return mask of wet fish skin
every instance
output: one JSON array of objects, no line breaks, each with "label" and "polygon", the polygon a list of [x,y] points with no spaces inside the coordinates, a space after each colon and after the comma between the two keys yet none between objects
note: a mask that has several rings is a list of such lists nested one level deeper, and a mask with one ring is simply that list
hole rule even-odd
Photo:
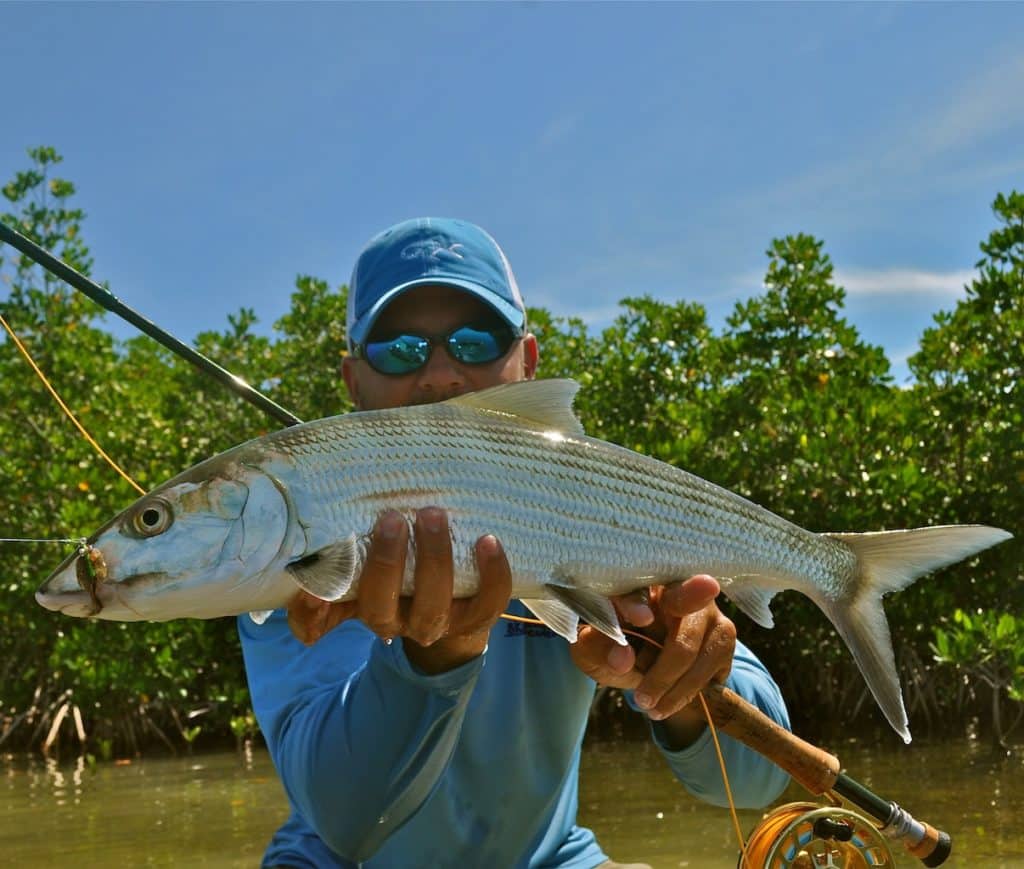
[{"label": "wet fish skin", "polygon": [[[924,573],[952,563],[1012,536],[988,526],[955,526],[862,534],[814,534],[698,476],[584,434],[570,406],[577,387],[572,381],[548,380],[505,385],[433,405],[349,414],[278,431],[206,460],[149,493],[88,539],[106,567],[106,580],[84,590],[76,575],[74,554],[58,567],[36,595],[41,605],[73,615],[123,620],[217,617],[251,611],[257,620],[289,601],[300,587],[328,601],[354,598],[371,528],[382,511],[396,508],[410,520],[420,507],[439,506],[448,511],[453,539],[456,596],[472,595],[479,584],[472,545],[482,534],[493,533],[503,542],[514,574],[513,593],[559,634],[573,641],[580,616],[624,644],[610,596],[704,572],[719,577],[725,593],[760,625],[772,626],[769,602],[776,592],[791,588],[806,594],[829,616],[851,650],[891,725],[910,741],[881,595],[904,587]],[[411,543],[402,593],[412,592],[414,554]]]}]

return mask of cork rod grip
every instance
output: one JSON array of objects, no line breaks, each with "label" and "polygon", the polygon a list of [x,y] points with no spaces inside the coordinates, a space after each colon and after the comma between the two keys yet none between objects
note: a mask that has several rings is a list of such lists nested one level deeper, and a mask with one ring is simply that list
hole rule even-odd
[{"label": "cork rod grip", "polygon": [[713,721],[716,727],[771,760],[811,793],[818,795],[831,790],[841,770],[839,761],[836,757],[790,733],[733,691],[717,683],[708,686],[703,692]]}]

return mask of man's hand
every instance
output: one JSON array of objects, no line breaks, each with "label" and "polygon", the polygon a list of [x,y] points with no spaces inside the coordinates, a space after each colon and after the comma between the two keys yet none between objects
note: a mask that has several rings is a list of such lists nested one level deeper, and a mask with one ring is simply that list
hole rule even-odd
[{"label": "man's hand", "polygon": [[297,638],[308,646],[345,619],[359,618],[382,639],[402,638],[407,657],[421,671],[432,674],[450,670],[483,653],[491,627],[508,605],[511,591],[511,571],[499,542],[490,534],[477,540],[475,551],[481,585],[475,597],[453,599],[453,568],[452,543],[445,511],[432,507],[419,510],[414,525],[416,549],[415,590],[411,598],[400,597],[408,544],[408,526],[403,516],[391,510],[382,515],[374,528],[355,601],[328,603],[301,591],[288,606],[288,622]]},{"label": "man's hand", "polygon": [[592,627],[584,625],[571,653],[576,665],[597,682],[634,691],[634,700],[654,721],[660,721],[672,748],[681,748],[693,742],[704,730],[705,722],[696,694],[713,681],[724,681],[731,668],[736,636],[735,625],[718,610],[715,599],[720,590],[719,583],[710,576],[698,575],[684,582],[652,587],[644,592],[619,597],[613,601],[623,623],[637,627],[663,645],[662,649],[646,643],[636,653],[631,646],[621,646]]}]

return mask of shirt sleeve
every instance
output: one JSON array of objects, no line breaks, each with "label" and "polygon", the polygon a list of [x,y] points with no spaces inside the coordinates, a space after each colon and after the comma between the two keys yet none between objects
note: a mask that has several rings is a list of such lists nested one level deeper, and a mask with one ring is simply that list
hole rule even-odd
[{"label": "shirt sleeve", "polygon": [[[777,798],[789,783],[789,776],[773,762],[726,734],[717,733],[734,802],[738,808],[761,808]],[[667,747],[659,723],[651,722],[653,738],[678,779],[691,794],[712,805],[727,806],[728,801],[721,768],[711,732],[707,728],[695,742],[683,749],[675,751]],[[782,726],[790,730],[788,714],[778,687],[762,663],[747,647],[737,642],[731,672],[725,685]]]},{"label": "shirt sleeve", "polygon": [[417,671],[405,656],[401,640],[385,644],[359,622],[344,622],[308,648],[293,637],[283,611],[276,611],[263,625],[256,625],[244,614],[238,621],[253,707],[287,795],[320,838],[336,852],[355,863],[367,859],[426,802],[447,767],[460,734],[468,702],[483,664],[484,655],[443,674],[428,676]]}]

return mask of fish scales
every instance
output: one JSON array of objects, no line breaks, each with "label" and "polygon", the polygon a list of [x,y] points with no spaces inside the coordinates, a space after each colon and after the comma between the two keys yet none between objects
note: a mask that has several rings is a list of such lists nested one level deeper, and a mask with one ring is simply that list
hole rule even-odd
[{"label": "fish scales", "polygon": [[[388,500],[390,475],[381,476],[381,466],[395,466],[401,492],[421,490],[426,498],[411,507],[437,502],[447,480],[460,487],[471,481],[479,499],[467,504],[464,512],[491,520],[489,527],[498,532],[502,525],[492,515],[495,504],[502,503],[502,513],[514,511],[520,530],[551,528],[550,517],[537,511],[544,507],[555,516],[572,518],[572,524],[558,522],[553,533],[592,544],[596,561],[617,554],[621,565],[637,567],[637,546],[622,546],[623,538],[633,533],[652,543],[684,551],[687,557],[645,563],[644,568],[664,576],[677,576],[702,564],[724,576],[740,573],[778,573],[781,553],[792,559],[808,549],[837,549],[791,524],[696,477],[600,442],[572,438],[554,443],[536,431],[524,430],[513,437],[508,426],[487,426],[456,412],[451,420],[410,423],[406,420],[380,420],[365,432],[362,446],[345,452],[356,460],[348,467],[357,473],[360,457],[366,462],[365,487],[352,480],[357,489],[365,489],[365,498]],[[778,539],[766,533],[760,558],[751,558],[751,537],[744,523],[760,528],[767,514]],[[587,540],[580,528],[593,523],[604,542],[609,524],[615,526],[617,541],[606,546]],[[518,472],[529,482],[528,499],[517,499],[508,486]],[[619,498],[599,500],[582,497],[581,485]],[[817,568],[816,552],[810,551],[795,570]],[[728,553],[744,553],[745,559],[722,559],[723,545]],[[494,477],[497,455],[507,473]],[[680,478],[693,485],[680,499]],[[680,537],[681,515],[684,511],[687,534]],[[457,508],[457,503],[441,499],[442,505]],[[542,555],[550,555],[550,547],[542,546]],[[413,477],[429,483],[409,483]]]},{"label": "fish scales", "polygon": [[[375,415],[367,426],[324,427],[319,437],[301,439],[319,457],[343,453],[348,460],[332,472],[340,485],[326,488],[338,497],[367,503],[367,522],[388,505],[411,510],[435,503],[450,510],[458,550],[468,550],[478,533],[494,533],[506,542],[517,577],[530,579],[516,588],[520,593],[549,580],[540,568],[555,561],[604,578],[606,586],[641,575],[681,578],[702,566],[721,575],[779,573],[803,548],[829,549],[819,538],[703,481],[651,459],[586,438],[567,437],[554,440],[541,431],[481,421],[480,414],[446,407],[436,418],[412,420],[402,416]],[[460,592],[475,590],[475,565],[461,557],[460,566],[471,575],[459,583]],[[302,468],[309,456],[296,450],[295,463]],[[762,536],[751,538],[753,527],[761,529]],[[766,527],[762,513],[775,520]],[[533,560],[516,553],[535,553]]]}]

